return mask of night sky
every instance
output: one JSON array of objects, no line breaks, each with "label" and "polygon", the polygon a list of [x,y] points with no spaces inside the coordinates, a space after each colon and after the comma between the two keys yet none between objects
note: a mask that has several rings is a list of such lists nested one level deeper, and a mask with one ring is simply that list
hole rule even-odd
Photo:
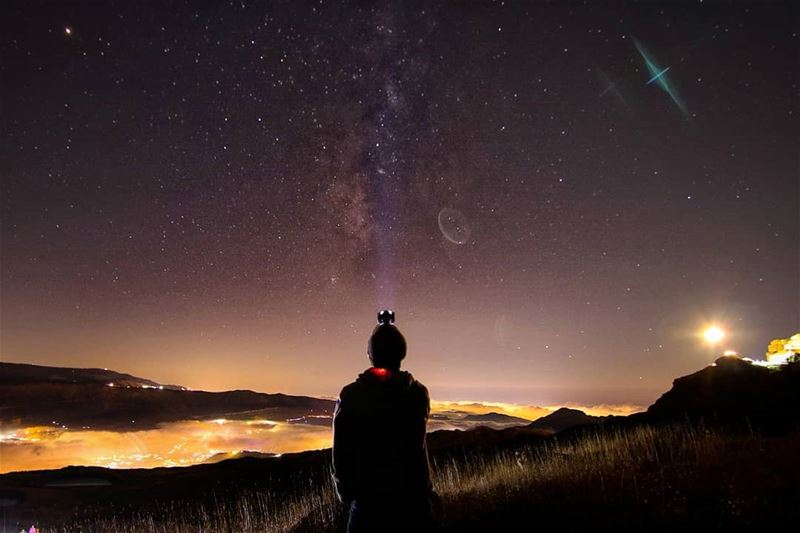
[{"label": "night sky", "polygon": [[[0,63],[2,94],[2,360],[64,366],[98,366],[207,390],[248,388],[260,391],[333,395],[367,365],[365,344],[380,306],[394,307],[409,344],[408,368],[429,387],[434,399],[476,399],[551,405],[566,402],[647,404],[668,388],[673,378],[705,367],[723,348],[760,358],[770,339],[796,333],[800,324],[798,146],[798,9],[790,3],[484,3],[196,2],[23,2],[5,2]],[[702,344],[696,332],[712,322],[729,332],[715,349]]]}]

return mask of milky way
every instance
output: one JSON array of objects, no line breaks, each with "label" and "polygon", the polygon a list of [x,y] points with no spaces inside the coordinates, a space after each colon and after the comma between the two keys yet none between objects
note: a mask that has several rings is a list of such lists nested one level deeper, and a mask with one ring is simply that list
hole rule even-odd
[{"label": "milky way", "polygon": [[[183,1],[144,9],[135,3],[10,2],[0,49],[2,96],[2,359],[66,366],[100,366],[203,389],[239,388],[332,395],[366,365],[365,344],[379,306],[392,306],[409,341],[408,367],[440,398],[544,403],[651,402],[678,375],[698,369],[715,357],[697,338],[697,330],[712,321],[726,328],[725,348],[760,357],[770,338],[792,335],[800,322],[798,307],[797,29],[791,3],[653,5],[546,3],[274,3],[231,2],[199,7]],[[634,42],[633,35],[659,58],[657,81]]]}]

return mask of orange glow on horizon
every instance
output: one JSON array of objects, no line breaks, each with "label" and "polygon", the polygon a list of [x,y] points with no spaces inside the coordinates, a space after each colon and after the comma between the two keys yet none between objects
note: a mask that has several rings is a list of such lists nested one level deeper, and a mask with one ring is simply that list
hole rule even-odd
[{"label": "orange glow on horizon", "polygon": [[[58,425],[30,427],[6,430],[0,433],[0,454],[3,458],[0,473],[23,470],[55,469],[70,465],[101,466],[112,468],[148,468],[168,466],[186,466],[235,456],[245,451],[280,454],[327,448],[331,447],[331,429],[329,423],[300,423],[300,419],[292,419],[296,423],[263,419],[240,420],[224,418],[202,421],[194,420],[162,424],[156,429],[122,432],[102,430],[66,428]],[[495,412],[532,421],[553,412],[561,406],[535,406],[498,402],[458,401],[432,401],[432,413],[449,413],[484,414]],[[588,406],[569,404],[565,406],[580,409],[588,414],[599,416],[611,414],[624,415],[640,410],[639,406],[617,405],[602,405]],[[478,423],[458,425],[458,414],[451,420],[429,420],[429,431],[454,427],[469,428]],[[305,418],[323,418],[317,414]]]}]

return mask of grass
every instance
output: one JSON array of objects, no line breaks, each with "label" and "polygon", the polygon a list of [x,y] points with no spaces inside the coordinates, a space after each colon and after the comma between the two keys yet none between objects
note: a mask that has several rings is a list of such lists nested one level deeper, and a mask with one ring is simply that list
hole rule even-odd
[{"label": "grass", "polygon": [[[441,524],[444,531],[490,531],[525,530],[546,525],[569,531],[612,528],[623,531],[672,531],[682,528],[731,531],[768,525],[799,516],[796,503],[800,500],[800,436],[764,437],[755,434],[731,435],[684,425],[655,428],[643,427],[629,430],[592,434],[499,452],[433,458],[434,485],[441,498]],[[346,520],[345,511],[337,501],[328,477],[297,481],[297,487],[284,493],[246,492],[231,498],[220,498],[203,505],[173,502],[142,514],[101,512],[78,523],[42,529],[43,533],[89,531],[189,533],[187,532],[342,531]]]},{"label": "grass", "polygon": [[797,437],[765,438],[750,434],[733,436],[683,425],[658,428],[647,427],[602,434],[590,434],[583,437],[445,465],[437,469],[437,486],[443,500],[445,530],[455,531],[501,525],[512,526],[520,523],[556,525],[568,530],[580,530],[601,525],[620,530],[675,530],[682,527],[729,530],[764,524],[791,513],[799,491],[797,482],[800,462],[793,451],[800,441]]}]

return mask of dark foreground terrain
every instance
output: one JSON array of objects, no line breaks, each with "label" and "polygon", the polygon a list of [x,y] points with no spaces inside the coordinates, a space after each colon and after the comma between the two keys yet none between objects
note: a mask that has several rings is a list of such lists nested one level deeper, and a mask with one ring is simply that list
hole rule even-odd
[{"label": "dark foreground terrain", "polygon": [[[563,439],[549,439],[496,452],[465,451],[455,454],[437,452],[434,456],[435,487],[441,498],[440,519],[444,531],[527,531],[532,524],[567,531],[608,530],[625,531],[747,531],[794,523],[800,516],[800,454],[800,434],[765,436],[754,434],[728,434],[683,424],[657,427],[648,426],[592,432]],[[194,467],[118,473],[86,468],[61,470],[57,479],[45,472],[26,477],[26,482],[40,483],[48,479],[50,496],[38,495],[38,510],[30,509],[29,520],[7,524],[13,532],[32,521],[45,532],[110,531],[120,532],[277,531],[331,532],[344,530],[345,510],[336,500],[328,476],[327,452],[312,452],[273,459],[247,458]]]},{"label": "dark foreground terrain", "polygon": [[[796,411],[800,395],[800,365],[793,363],[778,369],[767,369],[736,358],[722,358],[714,365],[675,381],[675,386],[644,414],[588,420],[577,412],[562,411],[537,424],[500,430],[440,431],[429,435],[441,526],[444,531],[526,531],[550,526],[560,531],[748,531],[795,524],[800,516],[800,419]],[[266,458],[249,457],[193,467],[144,470],[110,470],[98,468],[69,468],[53,471],[13,473],[0,476],[0,500],[4,505],[6,529],[15,532],[34,523],[44,531],[186,532],[205,531],[341,531],[346,512],[336,500],[330,482],[329,450]]]}]

